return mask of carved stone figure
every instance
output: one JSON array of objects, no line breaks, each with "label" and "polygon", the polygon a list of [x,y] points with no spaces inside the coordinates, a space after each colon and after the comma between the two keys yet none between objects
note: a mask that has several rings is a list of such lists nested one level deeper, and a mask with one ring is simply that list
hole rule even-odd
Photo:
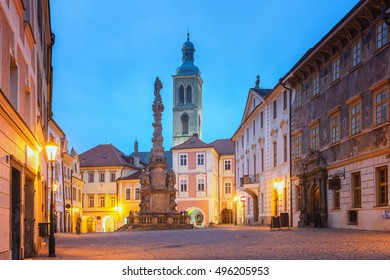
[{"label": "carved stone figure", "polygon": [[148,170],[143,170],[140,177],[140,183],[141,185],[144,189],[149,188],[151,183],[150,178],[150,174]]},{"label": "carved stone figure", "polygon": [[154,84],[154,92],[155,98],[159,100],[160,102],[161,100],[161,98],[160,91],[163,87],[162,83],[157,76]]},{"label": "carved stone figure", "polygon": [[176,183],[176,177],[175,173],[173,169],[172,168],[168,174],[167,179],[168,179],[167,181],[167,185],[168,189],[174,189],[174,187]]}]

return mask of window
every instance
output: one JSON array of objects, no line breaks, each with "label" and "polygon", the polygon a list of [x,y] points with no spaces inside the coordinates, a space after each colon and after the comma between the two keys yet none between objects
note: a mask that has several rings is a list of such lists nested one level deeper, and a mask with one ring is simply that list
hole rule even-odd
[{"label": "window", "polygon": [[205,191],[205,179],[203,178],[199,179],[197,181],[197,191],[203,191],[201,192]]},{"label": "window", "polygon": [[388,168],[387,166],[383,166],[376,169],[377,179],[377,192],[378,202],[378,206],[387,206],[388,204]]},{"label": "window", "polygon": [[265,149],[261,148],[261,171],[264,171],[264,150]]},{"label": "window", "polygon": [[231,194],[232,192],[231,183],[229,182],[225,182],[225,194]]},{"label": "window", "polygon": [[183,192],[187,192],[187,179],[181,179],[180,182],[180,191]]},{"label": "window", "polygon": [[88,181],[89,183],[93,183],[94,181],[94,174],[95,173],[91,172],[87,175],[89,175]]},{"label": "window", "polygon": [[302,104],[302,94],[301,90],[297,90],[296,92],[295,105],[296,107],[300,107]]},{"label": "window", "polygon": [[334,209],[340,209],[340,190],[338,189],[339,190],[334,190],[334,196],[333,194],[334,202]]},{"label": "window", "polygon": [[334,62],[333,60],[332,67],[332,81],[335,81],[340,78],[340,58],[337,58]]},{"label": "window", "polygon": [[276,119],[277,117],[277,101],[276,99],[273,103],[273,119]]},{"label": "window", "polygon": [[264,125],[264,114],[262,111],[260,114],[260,129],[263,129]]},{"label": "window", "polygon": [[99,182],[105,182],[105,173],[101,172],[99,174]]},{"label": "window", "polygon": [[187,166],[187,155],[185,154],[181,154],[180,157],[180,166]]},{"label": "window", "polygon": [[316,96],[319,92],[319,75],[316,75],[313,79],[313,85],[312,83],[313,89],[313,96]]},{"label": "window", "polygon": [[241,137],[241,148],[244,148],[244,134],[242,134]]},{"label": "window", "polygon": [[89,195],[88,198],[88,206],[89,208],[93,208],[94,206],[94,196],[93,195]]},{"label": "window", "polygon": [[350,121],[351,131],[351,135],[354,135],[360,132],[361,130],[360,119],[362,118],[360,117],[361,111],[360,106],[360,101],[356,103],[355,103],[350,106]]},{"label": "window", "polygon": [[252,123],[253,131],[253,136],[255,136],[255,132],[256,132],[255,128],[256,128],[255,124],[255,120],[254,119]]},{"label": "window", "polygon": [[105,196],[99,196],[99,207],[105,207]]},{"label": "window", "polygon": [[275,142],[273,142],[273,166],[276,167],[277,165],[277,143]]},{"label": "window", "polygon": [[352,68],[361,62],[361,41],[359,41],[355,43],[352,48]]},{"label": "window", "polygon": [[311,128],[311,148],[314,150],[318,150],[319,148],[319,125],[317,125]]},{"label": "window", "polygon": [[361,179],[360,172],[355,172],[357,173],[352,173],[352,182],[351,182],[353,189],[353,207],[357,208],[361,207]]},{"label": "window", "polygon": [[225,160],[224,163],[224,170],[226,171],[231,170],[231,160]]},{"label": "window", "polygon": [[179,104],[183,104],[184,102],[184,88],[182,84],[179,89]]},{"label": "window", "polygon": [[141,195],[140,191],[140,188],[135,188],[135,200],[140,200],[140,195],[141,197],[140,193]]},{"label": "window", "polygon": [[116,205],[116,196],[110,196],[110,207],[115,207]]},{"label": "window", "polygon": [[182,127],[182,134],[184,135],[189,133],[189,125],[188,127],[189,121],[189,117],[187,113],[183,113],[181,117]]},{"label": "window", "polygon": [[287,135],[283,135],[283,142],[284,158],[284,162],[287,162],[288,153],[287,144],[288,144],[287,141]]},{"label": "window", "polygon": [[247,142],[249,142],[249,126],[246,131],[247,131]]},{"label": "window", "polygon": [[387,120],[387,106],[388,102],[387,93],[386,89],[382,91],[374,94],[375,102],[375,122],[376,124],[380,124],[386,122]]},{"label": "window", "polygon": [[339,118],[339,114],[334,114],[336,115],[331,116],[330,120],[331,132],[331,143],[334,144],[338,142],[339,140],[339,125],[340,127]]},{"label": "window", "polygon": [[204,160],[205,154],[203,153],[199,153],[201,154],[197,154],[197,165],[204,165]]},{"label": "window", "polygon": [[295,156],[296,158],[300,158],[301,156],[301,135],[296,135],[295,138]]},{"label": "window", "polygon": [[385,22],[382,22],[377,25],[377,49],[379,49],[385,45],[388,41],[388,33],[387,26]]},{"label": "window", "polygon": [[283,94],[283,111],[287,110],[288,99],[288,95],[286,91],[284,91]]},{"label": "window", "polygon": [[126,188],[125,191],[125,199],[127,200],[131,200],[131,189],[130,188]]},{"label": "window", "polygon": [[116,180],[116,174],[114,173],[110,173],[110,182],[115,182]]},{"label": "window", "polygon": [[186,102],[187,104],[191,104],[192,102],[192,88],[189,84],[186,89]]}]

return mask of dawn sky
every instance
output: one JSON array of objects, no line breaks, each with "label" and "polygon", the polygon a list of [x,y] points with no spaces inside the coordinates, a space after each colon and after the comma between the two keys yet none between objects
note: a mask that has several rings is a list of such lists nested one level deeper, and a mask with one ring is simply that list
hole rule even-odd
[{"label": "dawn sky", "polygon": [[195,65],[199,67],[203,81],[203,141],[208,143],[217,139],[230,138],[240,124],[249,88],[254,87],[256,75],[261,75],[261,88],[273,88],[280,78],[286,74],[308,49],[313,47],[359,0],[333,0],[323,1],[301,0],[294,1],[280,0],[211,1],[207,0],[189,1],[115,0],[111,1],[93,0],[50,1],[52,30],[56,37],[53,53],[54,78],[53,103],[54,118],[67,135],[70,147],[81,153],[99,144],[112,144],[127,154],[132,153],[134,140],[138,139],[140,151],[150,151],[153,128],[152,108],[154,80],[158,76],[163,83],[162,96],[165,107],[163,114],[164,149],[172,148],[172,76],[181,64],[181,46],[187,40],[187,30],[195,47]]}]

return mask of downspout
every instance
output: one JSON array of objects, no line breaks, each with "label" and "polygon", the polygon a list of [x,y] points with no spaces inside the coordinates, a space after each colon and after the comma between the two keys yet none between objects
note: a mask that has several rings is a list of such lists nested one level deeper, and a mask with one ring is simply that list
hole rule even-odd
[{"label": "downspout", "polygon": [[71,205],[70,209],[71,209],[70,215],[71,223],[70,222],[71,226],[70,232],[72,233],[73,231],[73,210],[74,212],[73,205],[73,162],[72,164],[71,175],[70,182],[71,198]]},{"label": "downspout", "polygon": [[221,206],[220,202],[221,204],[220,191],[220,162],[221,158],[218,154],[218,172],[217,170],[218,181],[217,185],[218,191],[218,222],[219,223],[217,224],[222,223],[221,218]]},{"label": "downspout", "polygon": [[292,94],[292,89],[288,88],[286,85],[286,83],[284,83],[281,81],[280,81],[282,86],[287,90],[289,91],[289,103],[288,107],[289,113],[289,157],[289,177],[290,199],[290,225],[292,228],[293,224],[293,210],[292,201],[293,203],[292,196],[292,185],[291,181],[292,165],[291,156],[292,152],[291,133],[291,110]]}]

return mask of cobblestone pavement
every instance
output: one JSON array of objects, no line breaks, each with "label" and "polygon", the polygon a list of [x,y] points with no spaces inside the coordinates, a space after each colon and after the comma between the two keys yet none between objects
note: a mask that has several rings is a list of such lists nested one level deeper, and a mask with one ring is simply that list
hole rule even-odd
[{"label": "cobblestone pavement", "polygon": [[390,260],[390,232],[378,232],[332,229],[296,228],[269,231],[269,228],[254,226],[218,226],[209,228],[188,230],[131,231],[122,231],[107,233],[87,233],[78,235],[66,233],[56,233],[56,258],[47,258],[47,251],[41,251],[36,260],[42,260],[54,259],[59,260],[187,260],[191,259],[200,260],[358,260]]}]

